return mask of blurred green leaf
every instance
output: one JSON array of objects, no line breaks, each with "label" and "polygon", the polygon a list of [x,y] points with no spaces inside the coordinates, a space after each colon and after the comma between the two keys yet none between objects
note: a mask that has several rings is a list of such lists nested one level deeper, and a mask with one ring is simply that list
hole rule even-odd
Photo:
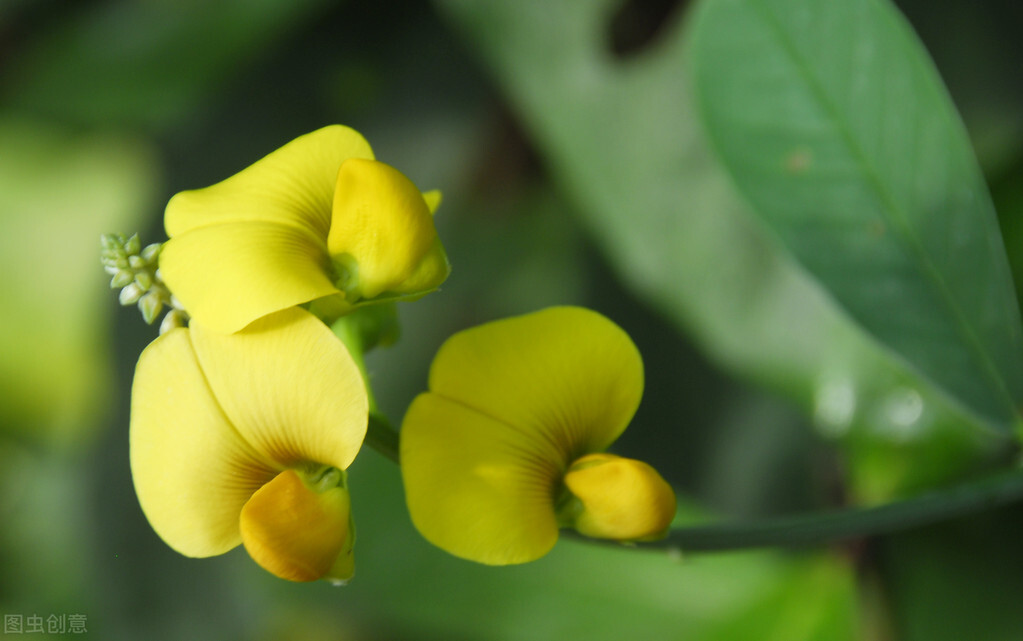
[{"label": "blurred green leaf", "polygon": [[0,85],[0,96],[7,107],[45,115],[72,123],[168,126],[197,105],[210,99],[210,92],[234,70],[259,62],[287,33],[326,4],[325,0],[303,0],[284,2],[273,0],[232,0],[225,2],[150,0],[146,2],[106,2],[73,12],[62,24],[32,41],[32,46],[9,61]]},{"label": "blurred green leaf", "polygon": [[116,292],[112,292],[99,261],[101,233],[136,228],[151,210],[158,172],[151,147],[137,139],[107,134],[77,135],[37,120],[0,117],[0,223],[0,272],[6,275],[0,288],[0,386],[4,391],[0,404],[0,436],[9,431],[42,440],[66,441],[91,428],[109,407],[115,381],[107,329],[116,305]]},{"label": "blurred green leaf", "polygon": [[625,63],[611,57],[605,38],[614,2],[583,0],[548,2],[442,0],[439,5],[482,52],[540,146],[552,173],[578,204],[587,225],[631,289],[689,331],[719,363],[787,395],[808,413],[825,436],[843,439],[849,450],[853,488],[861,500],[876,501],[941,481],[1004,454],[1012,440],[953,401],[894,352],[883,348],[852,320],[753,218],[705,144],[688,90],[687,43],[680,20],[663,29],[659,39]]},{"label": "blurred green leaf", "polygon": [[692,31],[694,81],[707,131],[738,186],[757,213],[846,312],[871,335],[991,425],[1009,431],[1018,419],[1017,402],[1023,398],[1023,338],[1013,286],[993,206],[961,123],[922,46],[902,19],[884,0],[855,0],[826,4],[811,0],[713,0],[702,3]]}]

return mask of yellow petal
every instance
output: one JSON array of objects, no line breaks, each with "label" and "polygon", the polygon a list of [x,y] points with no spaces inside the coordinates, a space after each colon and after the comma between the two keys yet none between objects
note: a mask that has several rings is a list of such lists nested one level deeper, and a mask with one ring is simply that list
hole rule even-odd
[{"label": "yellow petal", "polygon": [[426,392],[416,398],[406,414],[400,434],[400,459],[407,504],[414,525],[428,541],[454,555],[485,564],[500,565],[528,562],[545,555],[557,541],[558,527],[553,508],[553,496],[562,471],[552,463],[544,442],[524,441],[515,429],[462,405]]},{"label": "yellow petal", "polygon": [[299,137],[234,176],[205,189],[182,192],[173,197],[166,208],[165,223],[168,236],[172,238],[190,230],[212,224],[259,221],[305,226],[321,239],[325,239],[330,225],[331,209],[338,170],[342,163],[349,158],[373,158],[372,149],[360,134],[344,126],[332,125]]},{"label": "yellow petal", "polygon": [[345,580],[351,577],[350,546],[345,550],[349,537],[350,503],[348,489],[336,486],[322,491],[315,491],[306,485],[294,470],[286,470],[255,492],[245,505],[240,516],[240,530],[245,547],[254,560],[267,570],[281,578],[294,581],[311,581],[328,577],[342,555],[350,570],[346,576],[330,575],[334,579]]},{"label": "yellow petal", "polygon": [[300,308],[291,308],[260,319],[239,333],[226,335],[206,330],[201,324],[193,322],[191,329],[193,343],[209,385],[231,423],[255,450],[284,468],[299,467],[310,462],[346,469],[356,456],[366,432],[368,416],[368,403],[365,385],[357,367],[344,346],[321,321]]},{"label": "yellow petal", "polygon": [[[412,182],[394,168],[374,160],[350,159],[341,166],[334,195],[332,220],[327,244],[331,255],[338,264],[347,268],[350,277],[339,285],[354,298],[372,299],[384,294],[413,294],[423,290],[410,290],[406,283],[420,268],[420,264],[434,246],[437,235],[427,202]],[[433,271],[429,279],[417,278],[414,286],[433,290],[447,277],[447,269]]]},{"label": "yellow petal", "polygon": [[431,190],[422,194],[425,201],[431,214],[434,214],[439,207],[442,201],[442,192],[439,190]]},{"label": "yellow petal", "polygon": [[523,441],[545,441],[556,454],[563,469],[582,454],[604,450],[626,428],[640,402],[643,386],[643,372],[640,354],[626,333],[601,314],[578,307],[556,307],[525,315],[493,322],[455,334],[440,348],[430,371],[429,390],[517,428]]},{"label": "yellow petal", "polygon": [[144,350],[137,364],[132,390],[130,433],[130,461],[135,488],[143,511],[156,532],[170,547],[187,556],[204,557],[223,553],[241,543],[237,518],[249,496],[277,473],[271,462],[258,455],[236,432],[222,411],[206,382],[189,339],[189,329],[176,329],[159,338]]},{"label": "yellow petal", "polygon": [[339,294],[329,275],[330,264],[323,241],[298,227],[262,222],[236,222],[199,228],[173,238],[165,244],[160,257],[161,274],[170,289],[196,321],[213,330],[226,333],[237,331],[262,316],[319,298]]},{"label": "yellow petal", "polygon": [[624,541],[648,540],[664,537],[674,517],[677,505],[673,489],[652,467],[643,462],[607,454],[592,454],[581,458],[574,463],[565,477],[565,486],[579,501],[581,511],[575,516],[574,527],[586,536]]},{"label": "yellow petal", "polygon": [[451,269],[446,252],[438,237],[413,271],[402,282],[399,289],[405,294],[400,296],[405,300],[412,300],[435,290],[447,277],[450,273]]}]

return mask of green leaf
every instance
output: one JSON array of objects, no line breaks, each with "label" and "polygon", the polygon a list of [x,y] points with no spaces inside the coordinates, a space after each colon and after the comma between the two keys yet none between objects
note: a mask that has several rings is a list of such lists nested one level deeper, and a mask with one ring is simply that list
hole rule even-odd
[{"label": "green leaf", "polygon": [[1008,431],[1017,423],[1017,404],[1023,397],[1023,341],[1016,299],[994,210],[964,129],[925,51],[900,16],[883,0],[820,2],[813,0],[711,0],[700,5],[693,32],[693,78],[709,136],[739,188],[759,216],[847,314],[870,335],[993,426]]},{"label": "green leaf", "polygon": [[689,93],[687,43],[680,20],[666,27],[657,41],[626,63],[610,57],[605,36],[614,2],[585,0],[552,2],[446,0],[438,4],[480,50],[535,139],[555,179],[576,202],[585,223],[629,288],[688,331],[720,365],[787,395],[812,417],[823,435],[841,440],[850,452],[850,473],[858,500],[877,501],[944,480],[984,463],[1006,451],[1012,440],[951,399],[894,352],[883,348],[830,297],[754,219],[706,145]]}]

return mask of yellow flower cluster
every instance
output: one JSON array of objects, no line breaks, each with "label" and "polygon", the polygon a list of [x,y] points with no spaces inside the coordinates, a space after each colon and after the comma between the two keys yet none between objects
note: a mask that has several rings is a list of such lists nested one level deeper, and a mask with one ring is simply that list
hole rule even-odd
[{"label": "yellow flower cluster", "polygon": [[[155,531],[174,549],[194,558],[221,554],[241,544],[262,567],[284,579],[346,581],[352,577],[354,536],[346,471],[363,444],[369,409],[367,387],[355,358],[326,324],[364,305],[417,298],[438,288],[451,270],[431,219],[440,194],[422,193],[400,172],[374,159],[368,143],[352,129],[334,125],[300,137],[236,175],[210,187],[177,194],[168,204],[165,221],[169,239],[159,256],[161,277],[192,322],[161,335],[140,355],[133,386],[130,436],[132,472],[140,504]],[[582,308],[562,307],[499,321],[456,334],[443,345],[432,366],[428,391],[414,400],[403,422],[400,445],[402,475],[412,522],[429,541],[457,556],[489,564],[519,563],[539,558],[555,544],[560,527],[571,527],[588,536],[624,541],[653,539],[665,533],[675,513],[674,491],[648,464],[603,453],[631,421],[643,389],[642,362],[630,338],[607,318]]]},{"label": "yellow flower cluster", "polygon": [[363,137],[347,127],[331,126],[298,138],[238,174],[208,188],[176,194],[167,205],[165,223],[169,237],[159,257],[161,277],[192,318],[189,328],[173,329],[153,342],[140,357],[133,385],[130,435],[132,472],[140,504],[157,533],[174,549],[193,557],[215,556],[243,543],[252,557],[266,569],[285,579],[346,581],[352,574],[352,529],[345,471],[361,447],[367,429],[368,401],[365,383],[351,355],[324,323],[368,303],[415,298],[437,288],[451,271],[431,218],[440,195],[422,193],[399,171],[376,160]]}]

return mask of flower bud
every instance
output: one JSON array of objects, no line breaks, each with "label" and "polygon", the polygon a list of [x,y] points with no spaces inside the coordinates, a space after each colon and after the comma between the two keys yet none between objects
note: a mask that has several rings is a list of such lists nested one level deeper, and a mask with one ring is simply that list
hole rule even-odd
[{"label": "flower bud", "polygon": [[153,243],[146,246],[142,251],[140,255],[143,260],[148,264],[154,264],[163,246],[161,243]]},{"label": "flower bud", "polygon": [[146,270],[137,272],[134,276],[134,280],[139,286],[145,290],[149,290],[153,286],[154,282],[152,274]]},{"label": "flower bud", "polygon": [[135,274],[130,270],[118,270],[114,268],[113,276],[110,283],[111,289],[122,288],[135,280]]},{"label": "flower bud", "polygon": [[144,320],[148,324],[152,324],[158,316],[163,307],[163,303],[160,298],[159,293],[151,292],[142,296],[138,301],[138,306]]},{"label": "flower bud", "polygon": [[119,303],[123,306],[134,304],[146,293],[136,282],[131,282],[120,291],[119,298]]},{"label": "flower bud", "polygon": [[140,240],[137,233],[125,240],[123,246],[125,253],[130,256],[137,255],[141,250]]}]

